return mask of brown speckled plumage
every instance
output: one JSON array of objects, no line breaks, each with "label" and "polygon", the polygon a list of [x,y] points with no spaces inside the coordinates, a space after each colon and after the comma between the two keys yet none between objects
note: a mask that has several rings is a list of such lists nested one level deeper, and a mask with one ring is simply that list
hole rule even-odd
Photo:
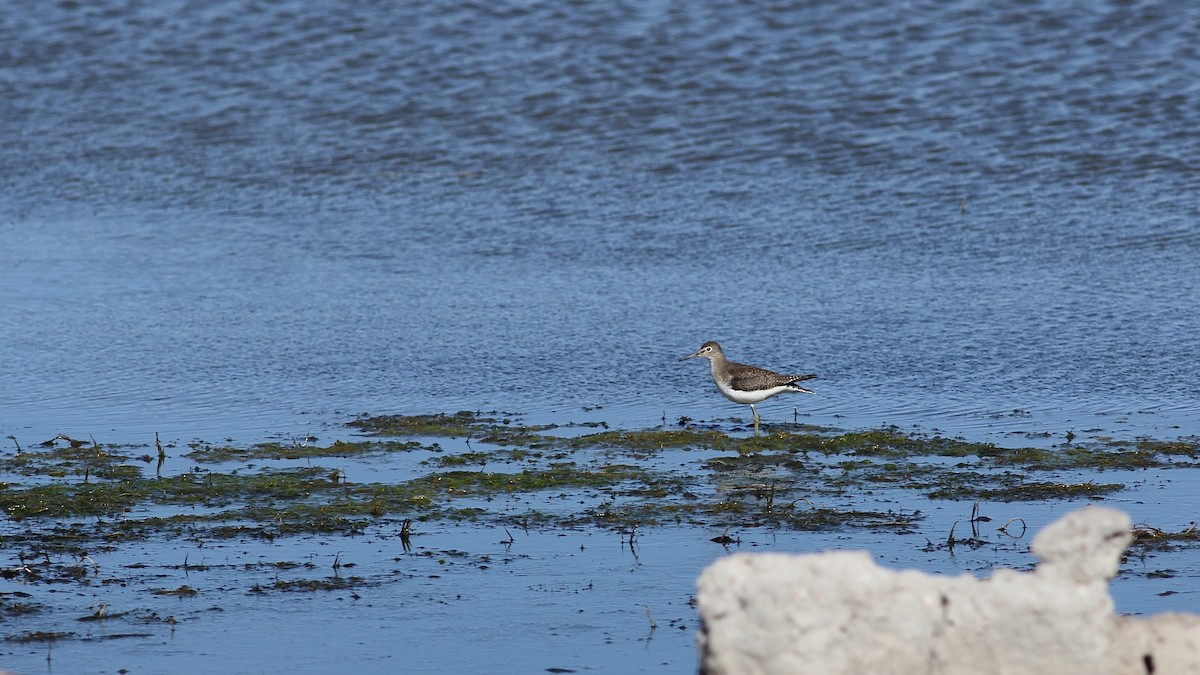
[{"label": "brown speckled plumage", "polygon": [[712,376],[722,394],[733,402],[750,405],[753,413],[756,433],[759,425],[759,418],[754,404],[780,393],[786,392],[815,393],[794,383],[816,378],[816,374],[792,375],[781,374],[761,368],[729,361],[718,343],[710,341],[703,344],[697,352],[682,358],[706,358],[710,361]]}]

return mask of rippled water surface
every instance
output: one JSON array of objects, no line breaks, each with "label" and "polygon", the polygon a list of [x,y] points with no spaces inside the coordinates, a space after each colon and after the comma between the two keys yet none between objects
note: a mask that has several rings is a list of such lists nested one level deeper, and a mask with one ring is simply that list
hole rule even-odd
[{"label": "rippled water surface", "polygon": [[0,14],[0,433],[28,446],[61,432],[108,442],[276,437],[343,434],[336,425],[358,414],[490,409],[522,412],[532,421],[597,421],[642,428],[666,419],[743,417],[749,412],[720,398],[701,364],[676,359],[715,338],[735,360],[817,374],[815,397],[776,398],[758,407],[767,421],[793,419],[846,428],[896,424],[990,440],[1037,433],[1169,438],[1200,433],[1200,272],[1200,8],[1170,2],[728,3],[546,3],[56,2],[13,1]]},{"label": "rippled water surface", "polygon": [[[1134,432],[1197,432],[1197,298],[1200,14],[1173,3],[980,3],[728,6],[657,2],[575,7],[558,3],[447,4],[372,3],[317,9],[306,3],[110,3],[12,3],[3,21],[2,266],[6,360],[2,430],[35,439],[48,431],[255,435],[296,430],[300,420],[341,420],[343,412],[499,407],[533,414],[572,415],[582,406],[606,405],[613,423],[743,412],[715,395],[701,368],[673,361],[707,339],[720,339],[735,359],[821,374],[820,396],[797,403],[816,419],[924,424],[972,433],[1017,410],[1053,428],[1130,425]],[[788,415],[793,401],[763,406]]]}]

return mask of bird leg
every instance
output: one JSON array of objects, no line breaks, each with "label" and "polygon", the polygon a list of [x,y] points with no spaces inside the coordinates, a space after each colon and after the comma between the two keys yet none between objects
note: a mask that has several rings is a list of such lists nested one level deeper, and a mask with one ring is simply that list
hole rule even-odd
[{"label": "bird leg", "polygon": [[754,423],[754,429],[755,435],[759,435],[759,425],[760,419],[758,415],[754,404],[750,404],[752,411]]}]

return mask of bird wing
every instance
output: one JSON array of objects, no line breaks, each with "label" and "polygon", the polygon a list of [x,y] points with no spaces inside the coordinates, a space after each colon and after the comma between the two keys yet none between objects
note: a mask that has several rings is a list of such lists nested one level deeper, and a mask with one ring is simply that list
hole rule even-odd
[{"label": "bird wing", "polygon": [[751,391],[786,385],[794,381],[794,376],[788,376],[757,367],[740,364],[730,364],[738,367],[730,367],[730,384],[735,389],[745,391]]}]

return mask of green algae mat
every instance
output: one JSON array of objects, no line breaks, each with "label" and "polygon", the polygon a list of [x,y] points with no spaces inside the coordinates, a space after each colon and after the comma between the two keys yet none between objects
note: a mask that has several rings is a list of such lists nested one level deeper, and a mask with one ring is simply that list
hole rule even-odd
[{"label": "green algae mat", "polygon": [[[385,532],[403,543],[404,555],[426,557],[437,567],[459,564],[484,571],[493,564],[492,555],[411,545],[431,527],[465,533],[472,526],[503,532],[505,547],[521,532],[613,533],[635,555],[634,540],[649,528],[679,528],[707,546],[738,545],[747,530],[868,534],[874,539],[923,538],[927,554],[989,544],[980,534],[979,503],[1048,504],[1110,499],[1136,490],[1146,474],[1194,477],[1200,445],[1197,439],[1077,442],[1073,437],[1035,447],[1007,447],[886,428],[850,432],[795,424],[767,426],[761,436],[729,433],[730,424],[686,421],[653,429],[617,430],[604,424],[528,425],[512,414],[465,412],[412,416],[365,416],[348,422],[339,439],[324,444],[315,438],[247,446],[214,443],[119,445],[63,436],[11,451],[0,459],[0,507],[5,512],[0,573],[10,589],[0,593],[0,620],[10,623],[4,639],[14,644],[79,640],[78,622],[175,627],[176,618],[121,599],[121,612],[107,606],[113,592],[126,586],[182,601],[207,592],[177,578],[207,572],[209,561],[158,559],[174,540],[200,550],[227,542],[345,541],[370,532]],[[242,562],[221,564],[241,571],[249,597],[341,591],[356,599],[362,589],[382,582],[335,555],[331,574],[320,574],[311,557],[259,560],[244,556]],[[1145,522],[1135,528],[1134,555],[1187,551],[1200,544],[1197,527],[1160,527]],[[65,622],[46,601],[59,589],[74,589],[103,599]],[[943,503],[972,514],[962,522],[929,527],[927,510]],[[1026,526],[1017,517],[997,530],[1020,539]],[[1164,567],[1144,573],[1168,578],[1176,572]],[[118,636],[134,637],[155,634],[138,629]],[[127,549],[130,561],[113,566]],[[109,561],[102,575],[96,558]]]},{"label": "green algae mat", "polygon": [[[238,536],[271,538],[300,533],[352,534],[381,519],[403,521],[471,520],[513,527],[594,526],[623,530],[667,524],[685,524],[719,528],[765,526],[805,530],[864,527],[907,528],[922,517],[918,509],[840,509],[822,505],[822,496],[887,491],[938,500],[1024,501],[1104,497],[1125,488],[1119,474],[1128,470],[1197,468],[1197,440],[1114,442],[1011,448],[935,436],[906,435],[893,428],[848,432],[794,425],[773,426],[760,436],[735,436],[702,424],[643,430],[522,425],[514,416],[461,411],[453,414],[363,417],[348,423],[353,440],[236,446],[195,443],[182,448],[112,446],[60,436],[0,459],[0,506],[14,525],[3,542],[7,553],[19,560],[44,559],[48,554],[69,552],[81,557],[90,551],[141,538],[175,536],[216,538]],[[513,509],[512,495],[530,495],[520,510]]]}]

